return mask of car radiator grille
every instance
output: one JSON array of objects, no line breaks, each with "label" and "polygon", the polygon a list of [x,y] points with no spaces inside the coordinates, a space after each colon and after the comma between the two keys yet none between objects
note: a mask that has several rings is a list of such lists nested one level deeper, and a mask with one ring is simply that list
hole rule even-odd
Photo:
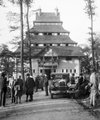
[{"label": "car radiator grille", "polygon": [[59,82],[59,86],[66,86],[65,82],[63,81],[64,82]]}]

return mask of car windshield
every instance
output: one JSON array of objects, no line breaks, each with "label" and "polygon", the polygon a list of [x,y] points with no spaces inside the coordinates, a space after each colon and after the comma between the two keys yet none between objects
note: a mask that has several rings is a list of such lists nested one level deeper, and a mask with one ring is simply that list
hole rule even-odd
[{"label": "car windshield", "polygon": [[51,75],[53,79],[53,80],[62,79],[67,79],[68,78],[68,74],[53,74]]}]

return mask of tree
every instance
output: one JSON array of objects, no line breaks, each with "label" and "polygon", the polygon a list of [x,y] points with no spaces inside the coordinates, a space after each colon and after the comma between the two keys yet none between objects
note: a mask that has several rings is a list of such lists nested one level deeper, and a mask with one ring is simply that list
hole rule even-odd
[{"label": "tree", "polygon": [[30,4],[34,1],[32,0],[25,0],[25,3],[27,7],[27,13],[26,17],[27,21],[27,35],[29,42],[29,57],[30,71],[31,76],[32,74],[32,69],[31,56],[31,41],[30,34],[29,29],[30,31],[29,24],[29,10]]},{"label": "tree", "polygon": [[98,62],[100,58],[100,33],[98,36],[97,34],[94,38],[94,42],[95,40],[94,44],[94,48],[95,54],[94,53],[96,64],[96,68],[98,72],[99,66]]},{"label": "tree", "polygon": [[23,0],[8,0],[12,2],[12,3],[16,3],[19,4],[20,8],[20,19],[21,33],[21,68],[22,78],[24,81],[24,68],[23,55]]},{"label": "tree", "polygon": [[85,56],[85,58],[84,56],[81,60],[81,71],[83,72],[87,72],[85,73],[90,74],[91,62],[91,49],[87,46],[83,47],[85,48],[81,48],[82,51]]},{"label": "tree", "polygon": [[0,4],[2,7],[3,2],[4,1],[0,0]]},{"label": "tree", "polygon": [[0,71],[4,71],[7,72],[8,75],[13,75],[15,63],[13,55],[13,53],[9,50],[7,45],[3,44],[2,46],[1,44],[1,48],[0,59],[0,63],[1,69],[0,67],[1,70]]},{"label": "tree", "polygon": [[95,14],[94,9],[95,11],[95,7],[96,8],[94,4],[94,0],[84,0],[86,3],[86,7],[85,8],[86,12],[88,15],[91,21],[91,28],[90,26],[91,34],[90,32],[91,37],[92,49],[92,55],[93,67],[95,67],[95,63],[94,52],[94,39],[93,34],[94,36],[93,27],[93,17]]}]

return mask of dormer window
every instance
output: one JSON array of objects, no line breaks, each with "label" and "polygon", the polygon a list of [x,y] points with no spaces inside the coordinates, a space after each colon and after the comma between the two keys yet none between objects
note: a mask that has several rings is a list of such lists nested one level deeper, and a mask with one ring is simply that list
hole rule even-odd
[{"label": "dormer window", "polygon": [[38,33],[35,33],[33,34],[38,35]]},{"label": "dormer window", "polygon": [[40,36],[44,35],[42,34],[44,33],[39,33]]},{"label": "dormer window", "polygon": [[52,46],[52,44],[49,45]]},{"label": "dormer window", "polygon": [[35,46],[38,46],[38,44],[35,44]]},{"label": "dormer window", "polygon": [[46,44],[43,45],[46,46]]},{"label": "dormer window", "polygon": [[48,35],[52,35],[52,33],[48,33]]},{"label": "dormer window", "polygon": [[47,33],[44,33],[42,34],[47,35]]}]

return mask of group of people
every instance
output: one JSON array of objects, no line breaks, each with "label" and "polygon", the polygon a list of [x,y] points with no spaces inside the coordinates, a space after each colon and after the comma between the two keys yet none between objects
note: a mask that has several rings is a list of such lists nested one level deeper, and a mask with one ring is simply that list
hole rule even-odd
[{"label": "group of people", "polygon": [[[87,79],[86,74],[82,74],[82,72],[80,75],[77,79],[77,83],[76,88],[79,92],[78,93],[78,97],[85,96],[85,95],[89,95],[90,103],[91,106],[95,107],[97,104],[97,99],[99,98],[100,94],[100,80],[99,75],[94,68],[92,70],[91,68],[91,73],[89,77]],[[70,83],[72,84],[75,84],[75,77],[73,73],[70,79]]]},{"label": "group of people", "polygon": [[[26,102],[31,101],[33,101],[33,93],[38,91],[39,87],[38,82],[40,82],[39,78],[38,80],[37,78],[39,77],[36,77],[35,81],[34,79],[28,72],[26,75],[26,79],[24,82],[19,74],[19,76],[17,80],[13,80],[11,86],[11,102],[13,103],[17,103],[15,104],[20,103],[21,103],[21,99],[23,94],[25,93],[26,95]],[[5,106],[6,102],[6,99],[7,87],[9,83],[9,81],[7,81],[6,73],[4,71],[1,75],[1,80],[2,78],[1,82],[1,86],[0,97],[0,106]],[[42,87],[42,91],[43,89],[44,87],[45,89],[45,95],[48,96],[48,80],[46,75],[43,76],[44,85]]]},{"label": "group of people", "polygon": [[[21,77],[20,75],[19,78],[17,80],[13,80],[11,87],[11,102],[14,103],[21,103],[21,98],[23,94],[24,89],[25,89],[26,97],[26,102],[31,101],[33,101],[33,95],[34,91],[37,92],[39,88],[39,83],[40,81],[42,82],[42,86],[41,90],[44,90],[45,87],[45,95],[48,96],[48,87],[49,81],[48,83],[47,75],[43,75],[40,80],[40,78],[38,75],[35,80],[31,77],[29,73],[26,76],[25,85],[24,82]],[[95,70],[96,69],[93,69],[90,76],[89,80],[87,80],[86,76],[82,74],[80,74],[79,78],[78,76],[77,88],[80,92],[79,91],[79,96],[84,95],[88,92],[91,92],[89,93],[90,95],[90,105],[92,106],[96,106],[96,102],[97,96],[100,91],[99,90],[99,78]],[[0,106],[5,106],[6,102],[6,96],[8,83],[6,75],[5,71],[4,73],[3,71],[1,75],[1,79],[0,88],[1,88],[0,93]],[[70,83],[72,84],[75,84],[75,77],[73,73],[70,79]],[[87,90],[87,91],[85,90],[86,88]]]}]

